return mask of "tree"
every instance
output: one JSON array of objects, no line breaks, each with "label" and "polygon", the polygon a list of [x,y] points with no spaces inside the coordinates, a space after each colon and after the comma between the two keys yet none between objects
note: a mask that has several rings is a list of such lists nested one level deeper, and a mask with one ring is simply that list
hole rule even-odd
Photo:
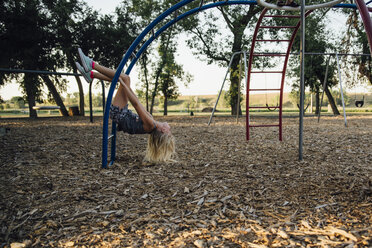
[{"label": "tree", "polygon": [[[358,11],[354,9],[352,10],[344,10],[345,15],[348,15],[347,20],[347,30],[342,40],[343,52],[348,53],[355,53],[370,54],[369,44],[363,23],[359,17]],[[347,64],[346,76],[352,80],[348,80],[351,84],[348,86],[352,87],[359,83],[356,82],[363,82],[360,84],[368,84],[372,85],[372,60],[371,56],[357,56],[349,58],[343,58],[343,64]]]},{"label": "tree", "polygon": [[23,98],[24,97],[16,96],[14,97],[12,97],[10,101],[12,103],[13,103],[15,108],[24,108],[25,104],[25,102]]},{"label": "tree", "polygon": [[139,63],[143,73],[140,74],[139,77],[142,82],[143,82],[143,86],[144,90],[143,89],[145,102],[146,111],[149,111],[149,100],[150,84],[149,80],[148,63],[148,53],[146,50],[142,55],[140,60]]},{"label": "tree", "polygon": [[[171,50],[170,44],[181,30],[175,26],[173,26],[163,33],[158,39],[160,40],[158,45],[159,49],[151,49],[150,47],[142,54],[142,58],[139,59],[140,71],[140,78],[143,84],[142,87],[145,94],[146,109],[152,114],[155,102],[155,99],[159,92],[159,85],[162,76],[164,80],[164,70],[167,64],[167,58],[174,57],[175,49]],[[160,1],[152,0],[144,1],[136,0],[132,0],[131,12],[135,13],[138,26],[138,28],[142,29],[149,24],[152,20],[166,9],[177,2],[176,0],[164,0]],[[166,84],[163,84],[163,92],[168,95],[171,93],[166,93]],[[158,42],[153,42],[152,47],[156,46]],[[150,71],[149,66],[152,66],[152,74]],[[159,57],[158,55],[153,51],[158,51]],[[151,103],[149,103],[150,99],[149,100],[151,94]]]},{"label": "tree", "polygon": [[[56,43],[55,45],[60,55],[61,67],[73,71],[73,73],[78,73],[74,62],[78,60],[76,55],[79,44],[83,43],[82,41],[88,40],[93,41],[91,38],[95,30],[94,22],[98,16],[97,12],[88,7],[85,3],[81,3],[77,0],[67,1],[63,1],[48,1],[48,7],[50,10],[50,16],[55,28]],[[76,81],[78,85],[80,95],[79,108],[80,109],[79,113],[84,116],[85,113],[84,108],[84,93],[80,77],[76,76]],[[52,82],[50,78],[43,78],[48,86],[59,81],[55,77]]]},{"label": "tree", "polygon": [[[54,71],[67,68],[77,74],[74,61],[78,61],[77,48],[81,47],[97,60],[108,66],[117,66],[121,60],[123,52],[130,44],[134,33],[135,27],[132,16],[124,3],[121,8],[117,8],[115,14],[101,16],[79,0],[58,0],[54,1],[44,0],[25,0],[15,1],[5,0],[4,7],[0,11],[1,50],[0,67],[10,68]],[[45,84],[49,90],[49,94],[60,107],[63,114],[68,115],[58,91],[66,91],[66,81],[57,76],[39,76],[35,74],[26,76],[0,74],[1,85],[8,79],[24,80],[21,84],[27,97],[30,110],[30,116],[37,117],[37,112],[31,108],[37,103],[43,100],[42,88]],[[80,95],[80,113],[84,116],[84,94],[80,77],[76,77]]]},{"label": "tree", "polygon": [[164,56],[164,65],[159,77],[159,89],[163,96],[164,100],[164,115],[167,115],[168,100],[175,99],[179,96],[178,87],[176,83],[176,79],[182,81],[186,84],[191,81],[191,76],[185,73],[181,65],[176,63],[175,58],[176,45],[173,41],[169,40],[169,44],[163,43],[164,36],[160,39],[159,50],[158,48],[159,54],[163,59]]},{"label": "tree", "polygon": [[[0,21],[1,33],[0,45],[1,53],[0,66],[8,68],[55,71],[58,68],[62,66],[60,53],[56,50],[57,38],[54,32],[55,26],[51,18],[52,14],[55,9],[50,5],[51,1],[32,0],[12,1],[6,0],[4,3],[1,13]],[[37,74],[26,74],[23,76],[19,74],[13,74],[9,75],[1,74],[0,76],[2,85],[8,79],[17,79],[20,83],[28,102],[30,117],[37,117],[37,113],[33,108],[36,102],[42,102],[42,87],[44,82],[59,105],[63,114],[68,115],[56,87],[64,87],[57,81],[53,83],[47,76],[38,77]],[[57,3],[65,2],[65,0],[53,1]]]},{"label": "tree", "polygon": [[[161,9],[160,8],[160,2],[151,0],[146,1],[138,0],[133,0],[126,2],[127,12],[132,14],[130,16],[135,24],[135,30],[137,30],[136,36],[154,19]],[[153,54],[150,49],[146,49],[148,50],[144,51],[138,61],[140,73],[139,74],[139,78],[142,83],[142,85],[136,89],[141,93],[141,99],[143,93],[145,101],[145,106],[147,111],[150,111],[149,103],[151,83],[150,82],[150,74],[149,67],[152,61],[151,57]],[[130,42],[126,48],[129,48]]]},{"label": "tree", "polygon": [[[83,2],[75,1],[68,1],[50,2],[50,6],[53,7],[52,19],[55,20],[56,32],[58,43],[56,44],[61,53],[64,62],[63,66],[77,74],[78,72],[74,62],[79,60],[77,53],[77,48],[80,47],[96,60],[108,66],[117,66],[120,61],[123,49],[128,43],[127,29],[122,27],[126,25],[126,22],[119,25],[115,22],[127,17],[127,15],[121,13],[119,9],[116,10],[117,16],[111,15],[100,16],[98,12],[94,11]],[[76,76],[76,80],[79,90],[79,100],[80,114],[84,116],[84,94],[82,84],[80,77]]]},{"label": "tree", "polygon": [[[187,42],[193,53],[201,59],[205,59],[208,64],[215,63],[226,68],[233,53],[243,50],[248,50],[250,43],[249,37],[245,33],[246,29],[255,25],[257,19],[256,15],[263,9],[261,7],[256,5],[244,6],[231,6],[219,7],[217,11],[205,12],[198,14],[199,18],[193,17],[187,22],[182,23],[191,35],[190,39]],[[231,114],[236,116],[238,97],[239,73],[235,73],[239,71],[239,57],[236,56],[231,65],[230,82],[231,82],[229,90],[227,94],[229,95],[231,110]],[[229,33],[229,35],[224,35],[221,31],[222,29],[218,22],[219,17],[223,19]]]}]

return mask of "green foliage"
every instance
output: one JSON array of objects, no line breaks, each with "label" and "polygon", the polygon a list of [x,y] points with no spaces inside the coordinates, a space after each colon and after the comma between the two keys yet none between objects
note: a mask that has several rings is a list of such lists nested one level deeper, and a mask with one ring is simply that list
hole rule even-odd
[{"label": "green foliage", "polygon": [[[300,103],[300,92],[297,90],[292,90],[290,93],[289,97],[290,101],[294,107],[298,107],[298,106]],[[305,93],[305,97],[304,101],[305,109],[307,105],[311,103],[311,93]]]},{"label": "green foliage", "polygon": [[175,57],[176,47],[176,43],[170,39],[166,41],[166,36],[161,36],[160,42],[158,50],[159,54],[163,59],[162,64],[163,62],[163,67],[159,79],[159,89],[165,99],[170,100],[175,99],[179,96],[179,92],[177,84],[177,80],[184,83],[186,85],[189,83],[192,77],[184,71],[182,65],[176,63]]},{"label": "green foliage", "polygon": [[[107,66],[117,67],[122,58],[123,53],[138,33],[136,26],[126,4],[117,8],[115,14],[101,16],[80,0],[58,0],[54,1],[34,0],[22,0],[16,1],[4,0],[0,12],[0,53],[0,67],[7,68],[55,71],[61,68],[76,71],[75,63],[78,59],[77,48],[82,47],[87,53]],[[38,75],[8,74],[0,74],[0,85],[14,79],[18,81],[31,107],[35,101],[42,102],[45,97],[42,91],[45,82]],[[46,97],[50,103],[59,91],[52,89],[56,88],[61,92],[65,92],[67,82],[59,76],[48,76],[52,83],[48,83],[49,92]]]},{"label": "green foliage", "polygon": [[[340,90],[332,90],[331,92],[335,99],[335,101],[338,106],[342,106],[342,98]],[[343,94],[345,106],[350,105],[352,99],[350,97],[346,92],[347,91],[343,90]]]},{"label": "green foliage", "polygon": [[78,104],[79,100],[79,93],[77,92],[75,92],[71,94],[69,93],[66,95],[65,102],[66,105],[74,105]]},{"label": "green foliage", "polygon": [[197,96],[189,96],[186,101],[185,101],[183,105],[187,110],[188,112],[191,111],[195,111],[199,106],[199,97]]},{"label": "green foliage", "polygon": [[226,108],[230,106],[229,102],[229,98],[227,96],[227,91],[223,90],[222,90],[218,103],[217,108]]},{"label": "green foliage", "polygon": [[11,98],[10,101],[14,106],[16,108],[24,108],[25,106],[25,102],[23,98],[24,97],[17,96],[15,96]]},{"label": "green foliage", "polygon": [[[70,106],[75,105],[77,105],[79,101],[79,92],[75,92],[71,94],[67,94],[65,99],[64,100],[65,104]],[[100,107],[104,106],[102,104],[102,94],[98,93],[100,94],[94,95],[96,94],[92,94],[92,106],[95,107]],[[84,97],[85,105],[89,107],[89,94],[85,94]]]},{"label": "green foliage", "polygon": [[[157,95],[161,93],[164,104],[164,114],[166,114],[168,101],[177,98],[179,94],[178,84],[182,83],[186,85],[192,80],[192,76],[184,71],[181,65],[176,63],[175,58],[177,43],[174,41],[182,30],[180,25],[175,25],[168,29],[155,41],[151,45],[139,60],[140,69],[141,71],[139,75],[142,84],[139,93],[141,98],[145,100],[147,104],[151,99],[151,107],[148,109],[151,113]],[[144,1],[140,0],[130,0],[128,4],[131,12],[135,18],[139,29],[142,29],[149,24],[151,20],[179,1],[173,0],[148,0]],[[159,26],[170,20],[166,19]]]},{"label": "green foliage", "polygon": [[[371,51],[369,45],[367,37],[364,26],[361,20],[359,13],[355,10],[346,9],[342,11],[347,17],[347,31],[342,39],[342,52],[349,53],[353,53],[370,54]],[[361,85],[372,85],[372,60],[371,56],[355,56],[351,57],[342,57],[342,64],[344,65],[345,73],[349,83],[349,87]]]},{"label": "green foliage", "polygon": [[[315,11],[306,18],[305,51],[308,52],[315,52],[319,53],[332,52],[336,50],[331,40],[327,37],[328,35],[326,28],[328,20],[323,9],[323,11]],[[318,92],[322,87],[325,75],[326,69],[327,56],[321,55],[307,55],[305,58],[305,87],[309,87],[312,92]],[[329,65],[327,81],[327,85],[331,88],[338,83],[336,75],[337,71],[336,62],[334,58],[332,58]],[[299,57],[293,56],[290,60],[290,64],[293,69],[289,71],[289,75],[294,78],[299,78],[300,72]],[[297,35],[294,42],[292,50],[295,52],[299,52],[300,46],[300,35]],[[299,79],[292,82],[294,82],[292,86],[295,90],[299,88]]]}]

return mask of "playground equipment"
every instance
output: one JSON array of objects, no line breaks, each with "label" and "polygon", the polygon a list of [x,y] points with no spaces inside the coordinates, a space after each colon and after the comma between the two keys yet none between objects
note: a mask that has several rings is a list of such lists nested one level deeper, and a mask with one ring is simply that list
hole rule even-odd
[{"label": "playground equipment", "polygon": [[[265,99],[266,103],[265,104],[266,108],[270,111],[274,111],[278,109],[279,107],[279,99],[277,99],[276,104],[276,106],[269,107],[271,106],[268,103],[268,91],[265,91]],[[262,66],[261,73],[264,73],[264,75],[265,87],[267,90],[267,73],[265,73],[264,72],[264,63]],[[280,81],[279,84],[280,86]]]},{"label": "playground equipment", "polygon": [[[344,122],[345,127],[347,127],[347,120],[346,115],[344,98],[342,84],[341,76],[341,72],[339,60],[339,55],[337,52],[333,54],[331,54],[336,56],[337,66],[339,82],[343,108]],[[318,116],[318,124],[320,120],[321,111],[321,108],[323,103],[324,93],[327,86],[327,82],[329,65],[331,56],[329,56],[326,63],[326,71],[323,83],[323,91],[322,93],[320,106]]]},{"label": "playground equipment", "polygon": [[50,115],[51,113],[52,110],[56,110],[58,109],[59,111],[60,107],[58,106],[33,106],[32,108],[35,110],[48,110]]},{"label": "playground equipment", "polygon": [[[283,92],[287,65],[291,49],[296,35],[301,23],[301,15],[289,15],[284,12],[277,14],[268,14],[269,9],[265,7],[258,19],[252,40],[250,53],[248,67],[248,74],[246,94],[246,104],[247,108],[246,121],[246,139],[250,140],[250,128],[269,127],[279,127],[279,140],[282,141],[282,118],[283,96]],[[278,109],[278,123],[255,125],[251,124],[249,114],[251,109],[263,109],[261,108]],[[270,89],[266,88],[251,88],[251,82],[252,74],[258,74],[256,73],[267,74],[279,74],[281,78],[281,82],[279,87]],[[276,106],[250,106],[250,94],[257,91],[264,92],[270,91],[279,92],[279,104]],[[282,66],[280,70],[254,70],[254,59],[260,57],[280,57],[284,58]],[[288,39],[259,39],[257,38],[260,31],[264,31],[274,29],[281,30],[288,29],[292,30],[292,36]],[[264,53],[255,51],[256,45],[257,42],[271,43],[276,42],[286,44],[286,51],[279,53],[272,52]],[[297,25],[291,26],[277,26],[265,25],[263,24],[265,19],[280,19],[282,18],[289,18],[298,19]],[[311,9],[304,14],[306,18],[312,11]],[[289,9],[293,7],[285,7]]]},{"label": "playground equipment", "polygon": [[364,94],[362,100],[356,100],[355,98],[355,106],[359,108],[363,107],[364,103]]},{"label": "playground equipment", "polygon": [[[345,127],[347,127],[347,121],[346,117],[345,104],[342,87],[341,72],[339,60],[339,56],[371,56],[372,54],[342,54],[335,52],[337,53],[326,53],[322,54],[318,53],[306,53],[309,54],[324,55],[328,55],[328,58],[326,64],[326,71],[323,83],[323,90],[321,98],[320,106],[318,116],[318,124],[320,120],[321,110],[323,102],[324,95],[325,89],[327,86],[327,82],[329,65],[331,57],[332,56],[336,56],[338,75],[340,88],[342,101]],[[357,104],[361,107],[363,106],[364,102],[364,95],[363,98],[360,102],[355,99],[355,104],[358,108]]]},{"label": "playground equipment", "polygon": [[[133,67],[140,56],[157,37],[168,28],[179,21],[188,16],[207,9],[231,5],[253,5],[258,3],[256,1],[238,0],[226,0],[205,4],[204,1],[200,1],[200,5],[193,9],[189,10],[182,14],[177,13],[182,7],[192,2],[197,2],[197,0],[183,0],[172,6],[160,15],[146,27],[143,31],[133,42],[126,52],[116,71],[115,75],[112,81],[107,98],[103,122],[102,158],[102,167],[105,168],[109,165],[113,164],[115,160],[116,144],[116,124],[112,123],[112,129],[110,137],[108,134],[109,112],[114,90],[120,74],[130,58],[133,52],[135,55],[130,64],[124,72],[129,75]],[[356,5],[352,4],[337,4],[336,7],[357,8],[359,9],[365,26],[371,50],[372,38],[372,21],[369,15],[369,10],[363,0],[356,0]],[[302,32],[301,53],[301,76],[300,121],[300,130],[299,155],[299,159],[302,160],[303,110],[303,103],[304,99],[303,95],[304,89],[303,78],[304,65],[303,61],[304,53],[304,32]],[[157,24],[164,19],[174,13],[178,14],[170,21],[156,31],[155,29]],[[305,8],[304,0],[302,0],[301,8],[296,8],[292,10],[301,10],[301,29],[304,30]],[[111,160],[108,165],[108,145],[110,139],[111,141]],[[151,34],[150,38],[139,48],[137,47],[150,32]],[[247,140],[249,136],[249,129],[251,126],[247,123]],[[249,106],[247,106],[247,121],[249,121]],[[275,125],[280,127],[280,135],[279,136],[281,140],[281,123]],[[281,122],[281,107],[280,105],[279,113]],[[331,1],[333,5],[336,1]],[[246,98],[249,99],[249,93]],[[288,57],[289,53],[285,55]],[[282,97],[280,101],[282,102]]]}]

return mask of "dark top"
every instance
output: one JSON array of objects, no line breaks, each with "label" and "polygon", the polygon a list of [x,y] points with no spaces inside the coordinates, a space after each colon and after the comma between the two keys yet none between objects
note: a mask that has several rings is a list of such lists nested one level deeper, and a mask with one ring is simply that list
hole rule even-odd
[{"label": "dark top", "polygon": [[145,134],[149,132],[145,132],[142,119],[139,116],[128,109],[128,103],[124,108],[120,109],[119,108],[118,106],[111,105],[110,110],[110,117],[118,126],[118,131],[122,131],[131,134]]}]

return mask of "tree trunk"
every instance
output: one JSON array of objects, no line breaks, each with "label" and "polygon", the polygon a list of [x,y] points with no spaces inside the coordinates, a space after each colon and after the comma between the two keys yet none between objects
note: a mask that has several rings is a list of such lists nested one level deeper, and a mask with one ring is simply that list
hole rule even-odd
[{"label": "tree trunk", "polygon": [[[82,83],[79,76],[75,76],[79,91],[79,112],[81,116],[85,116],[85,106],[84,95],[84,91],[82,85]],[[71,68],[73,68],[73,73],[77,74],[81,74],[77,71],[76,67],[75,62],[72,58],[74,58],[74,57],[71,53],[69,57],[68,55],[69,61],[69,65],[70,63]]]},{"label": "tree trunk", "polygon": [[316,92],[315,96],[316,100],[316,104],[315,115],[318,115],[320,110],[320,96],[319,89],[317,89]]},{"label": "tree trunk", "polygon": [[154,89],[152,93],[151,104],[150,109],[150,113],[152,116],[154,104],[157,90],[158,86],[158,76],[156,80],[155,79],[155,84]]},{"label": "tree trunk", "polygon": [[[79,76],[75,76],[77,84],[78,84],[79,94],[79,112],[81,116],[85,116],[85,108],[84,95],[84,91],[82,85],[82,83]],[[77,73],[77,71],[74,67],[73,72],[76,73]]]},{"label": "tree trunk", "polygon": [[60,111],[63,116],[69,116],[65,106],[60,96],[60,95],[55,87],[53,83],[47,75],[41,75],[42,80],[43,79],[52,95],[56,103],[60,108]]},{"label": "tree trunk", "polygon": [[24,83],[26,91],[27,99],[29,107],[29,117],[32,118],[37,118],[37,111],[32,108],[36,105],[35,96],[36,96],[35,91],[35,86],[34,88],[36,78],[35,75],[27,74],[25,74],[24,79]]},{"label": "tree trunk", "polygon": [[144,70],[145,89],[146,112],[147,111],[149,111],[149,83],[148,78],[147,61],[147,53],[145,52],[142,56],[142,63]]},{"label": "tree trunk", "polygon": [[146,90],[145,94],[146,100],[146,111],[149,111],[149,83],[150,82],[146,81]]},{"label": "tree trunk", "polygon": [[336,115],[340,115],[340,113],[337,108],[336,104],[332,95],[328,88],[328,86],[324,89],[328,99],[329,103],[331,106],[332,110],[335,116]]},{"label": "tree trunk", "polygon": [[163,115],[166,116],[167,116],[167,104],[168,106],[167,102],[168,104],[168,99],[167,94],[164,94],[164,111]]},{"label": "tree trunk", "polygon": [[239,101],[239,115],[241,115],[241,113],[240,98],[238,102],[239,94],[238,92],[239,88],[239,70],[238,66],[240,62],[240,57],[236,56],[233,60],[231,65],[230,78],[231,83],[230,86],[229,92],[230,96],[231,114],[232,115],[236,116],[238,107],[237,105]]}]

